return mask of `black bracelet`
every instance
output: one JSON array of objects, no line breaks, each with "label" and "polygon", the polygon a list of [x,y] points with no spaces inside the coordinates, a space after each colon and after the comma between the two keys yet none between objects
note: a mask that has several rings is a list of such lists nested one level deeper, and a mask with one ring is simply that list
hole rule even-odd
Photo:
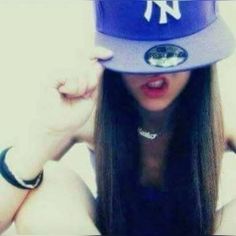
[{"label": "black bracelet", "polygon": [[31,180],[23,180],[11,172],[8,167],[5,161],[6,155],[10,148],[8,148],[6,149],[0,153],[0,173],[7,182],[13,185],[18,188],[28,190],[34,189],[38,187],[41,183],[43,178],[43,171],[35,178]]}]

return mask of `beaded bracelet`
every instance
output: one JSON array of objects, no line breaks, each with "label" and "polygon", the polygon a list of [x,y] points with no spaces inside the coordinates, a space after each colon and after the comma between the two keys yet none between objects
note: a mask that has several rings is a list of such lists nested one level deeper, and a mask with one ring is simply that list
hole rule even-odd
[{"label": "beaded bracelet", "polygon": [[7,152],[8,152],[10,148],[8,148],[6,149],[0,153],[0,173],[5,180],[9,183],[18,188],[28,190],[34,189],[38,187],[41,183],[43,178],[43,171],[35,178],[31,180],[24,180],[19,177],[10,170],[5,161]]}]

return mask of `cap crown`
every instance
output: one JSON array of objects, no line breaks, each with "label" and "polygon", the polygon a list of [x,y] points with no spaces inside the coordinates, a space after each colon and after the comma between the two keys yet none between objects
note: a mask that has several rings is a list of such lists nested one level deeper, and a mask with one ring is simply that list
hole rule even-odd
[{"label": "cap crown", "polygon": [[142,40],[162,40],[178,38],[193,34],[203,29],[215,21],[217,17],[216,4],[216,0],[207,0],[209,1],[198,0],[187,1],[177,0],[169,1],[163,0],[95,0],[96,18],[96,23],[97,31],[108,35],[127,39]]}]

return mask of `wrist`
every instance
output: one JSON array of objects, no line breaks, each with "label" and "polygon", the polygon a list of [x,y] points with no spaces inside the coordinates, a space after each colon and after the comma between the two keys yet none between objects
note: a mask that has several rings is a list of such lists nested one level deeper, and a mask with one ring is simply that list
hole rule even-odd
[{"label": "wrist", "polygon": [[0,153],[0,171],[1,175],[7,182],[16,187],[20,189],[28,190],[37,188],[41,183],[43,178],[43,171],[38,175],[34,178],[29,180],[25,180],[21,178],[15,173],[10,169],[6,162],[6,156],[9,150],[9,148],[7,148]]},{"label": "wrist", "polygon": [[64,149],[71,143],[70,139],[65,137],[61,138],[52,134],[47,134],[38,132],[33,135],[25,135],[21,136],[13,147],[8,151],[6,159],[7,164],[12,171],[14,173],[22,179],[29,180],[34,178],[42,171],[45,164],[48,160],[53,159],[59,159],[62,154]]}]

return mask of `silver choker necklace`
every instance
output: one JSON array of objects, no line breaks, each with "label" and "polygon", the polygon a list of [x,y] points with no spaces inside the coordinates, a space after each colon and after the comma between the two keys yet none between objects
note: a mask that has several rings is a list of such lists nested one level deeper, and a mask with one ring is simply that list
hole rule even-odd
[{"label": "silver choker necklace", "polygon": [[144,128],[139,127],[138,128],[137,130],[139,135],[146,138],[150,140],[153,140],[160,137],[161,135],[162,137],[163,132],[161,131],[157,133],[152,133],[143,129]]}]

